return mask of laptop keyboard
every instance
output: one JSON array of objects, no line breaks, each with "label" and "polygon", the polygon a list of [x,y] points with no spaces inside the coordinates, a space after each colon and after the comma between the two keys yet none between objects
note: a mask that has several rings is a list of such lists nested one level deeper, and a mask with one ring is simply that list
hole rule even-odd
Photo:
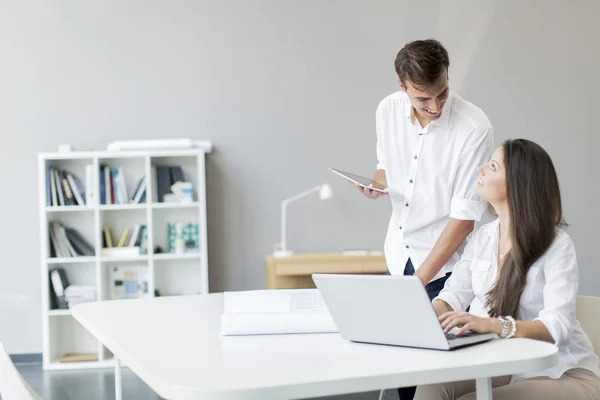
[{"label": "laptop keyboard", "polygon": [[446,333],[445,335],[447,340],[450,340],[460,338],[468,337],[472,336],[476,334],[475,332],[466,332],[457,337],[455,334],[451,333]]}]

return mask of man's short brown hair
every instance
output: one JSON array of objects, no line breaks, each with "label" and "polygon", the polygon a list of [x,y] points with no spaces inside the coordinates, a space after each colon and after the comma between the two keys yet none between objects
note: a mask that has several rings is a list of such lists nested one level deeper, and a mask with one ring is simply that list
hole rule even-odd
[{"label": "man's short brown hair", "polygon": [[441,75],[448,70],[450,64],[447,50],[442,45],[439,41],[432,39],[408,42],[399,52],[395,60],[395,69],[400,79],[405,86],[409,80],[417,89],[426,89],[438,81]]}]

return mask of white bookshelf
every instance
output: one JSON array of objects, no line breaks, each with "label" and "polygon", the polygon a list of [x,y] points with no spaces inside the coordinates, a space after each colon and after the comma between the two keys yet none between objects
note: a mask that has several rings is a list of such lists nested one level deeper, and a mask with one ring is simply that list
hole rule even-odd
[{"label": "white bookshelf", "polygon": [[[113,267],[143,266],[148,279],[148,293],[142,297],[155,297],[155,290],[161,296],[208,294],[206,185],[205,180],[205,157],[208,152],[200,148],[180,150],[116,151],[94,151],[39,154],[39,197],[41,258],[43,350],[43,366],[45,370],[63,370],[114,367],[113,355],[92,336],[73,318],[69,309],[51,309],[51,296],[49,272],[55,268],[63,268],[70,284],[93,286],[96,291],[96,301],[112,300],[111,291]],[[86,193],[86,205],[48,205],[46,194],[46,176],[47,166],[68,171],[78,177],[86,188],[86,165],[91,165],[93,172],[90,183],[93,193]],[[142,203],[110,204],[99,204],[100,194],[100,169],[102,165],[122,169],[128,193],[142,176],[146,177],[146,196]],[[183,203],[158,202],[155,166],[181,166],[185,181],[193,183],[193,202]],[[136,255],[112,256],[102,255],[103,239],[103,227],[111,227],[113,242],[118,240],[124,228],[132,229],[136,224],[145,224],[147,228],[147,253]],[[94,256],[54,257],[49,229],[51,221],[58,221],[66,227],[74,228],[95,250]],[[199,230],[199,250],[182,254],[168,253],[168,241],[167,224],[176,222],[197,223]],[[95,354],[97,360],[81,362],[59,362],[63,354],[83,354]],[[158,245],[162,252],[153,252]]]}]

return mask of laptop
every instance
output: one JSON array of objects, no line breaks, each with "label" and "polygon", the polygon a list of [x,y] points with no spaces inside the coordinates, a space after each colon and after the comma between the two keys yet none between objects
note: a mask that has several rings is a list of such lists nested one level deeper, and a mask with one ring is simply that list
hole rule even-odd
[{"label": "laptop", "polygon": [[451,350],[488,341],[496,337],[494,333],[483,334],[468,332],[457,337],[452,333],[445,334],[440,324],[424,287],[418,277],[410,276],[330,274],[313,274],[312,277],[342,337],[349,341],[442,350]]}]

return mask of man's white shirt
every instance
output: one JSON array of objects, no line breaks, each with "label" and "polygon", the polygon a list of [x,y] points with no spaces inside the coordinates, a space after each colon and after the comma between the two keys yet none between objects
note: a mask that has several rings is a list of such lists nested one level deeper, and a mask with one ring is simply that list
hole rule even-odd
[{"label": "man's white shirt", "polygon": [[[391,275],[402,275],[409,257],[416,271],[422,264],[451,218],[462,220],[479,220],[484,210],[483,202],[474,194],[478,177],[477,167],[489,161],[494,149],[492,125],[482,110],[451,91],[445,104],[440,118],[423,128],[412,114],[412,107],[407,95],[400,90],[381,101],[376,112],[377,149],[378,169],[385,170],[388,186],[395,194],[389,194],[393,209],[384,246],[387,265]],[[454,254],[447,263],[432,280],[445,276],[460,258],[460,254]]]}]

